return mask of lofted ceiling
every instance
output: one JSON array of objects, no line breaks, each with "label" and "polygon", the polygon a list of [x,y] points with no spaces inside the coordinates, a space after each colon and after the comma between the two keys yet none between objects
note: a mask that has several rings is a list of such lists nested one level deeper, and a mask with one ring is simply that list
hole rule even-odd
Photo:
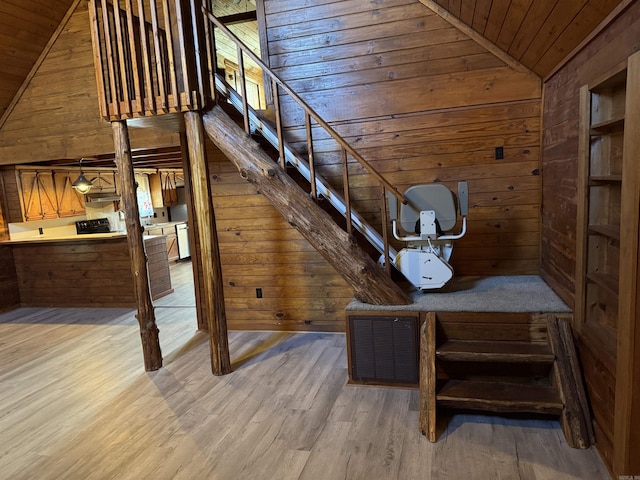
[{"label": "lofted ceiling", "polygon": [[437,4],[456,18],[541,77],[545,77],[609,15],[623,0],[434,0]]},{"label": "lofted ceiling", "polygon": [[[543,78],[548,75],[616,6],[626,0],[419,0],[445,17],[449,16],[466,25]],[[70,8],[82,0],[0,0],[0,129],[4,114],[19,93],[30,72]],[[221,16],[245,12],[255,9],[255,0],[216,0],[216,15]],[[256,21],[231,26],[240,37],[255,39],[249,45],[258,52]],[[162,155],[164,162],[168,152]]]},{"label": "lofted ceiling", "polygon": [[0,119],[2,117],[50,39],[72,4],[75,0],[0,0]]}]

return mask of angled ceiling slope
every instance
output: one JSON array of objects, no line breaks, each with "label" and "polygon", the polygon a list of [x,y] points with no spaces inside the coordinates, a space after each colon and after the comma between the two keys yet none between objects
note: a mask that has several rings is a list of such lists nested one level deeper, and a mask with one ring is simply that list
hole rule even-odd
[{"label": "angled ceiling slope", "polygon": [[626,0],[429,0],[421,2],[425,4],[430,3],[443,9],[541,77],[545,78],[568,55],[620,4]]},{"label": "angled ceiling slope", "polygon": [[0,0],[0,118],[1,118],[24,82],[26,78],[74,1],[75,0]]}]

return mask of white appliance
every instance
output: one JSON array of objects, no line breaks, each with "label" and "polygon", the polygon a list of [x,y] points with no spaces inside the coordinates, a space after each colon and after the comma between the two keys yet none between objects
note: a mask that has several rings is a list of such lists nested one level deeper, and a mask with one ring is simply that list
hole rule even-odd
[{"label": "white appliance", "polygon": [[188,224],[186,223],[176,224],[176,231],[178,247],[178,255],[180,260],[191,257],[190,256],[189,231]]},{"label": "white appliance", "polygon": [[[449,188],[442,184],[414,185],[403,193],[408,203],[400,205],[395,196],[388,195],[389,208],[393,234],[396,239],[408,244],[391,260],[402,274],[420,291],[442,288],[453,276],[453,268],[448,264],[453,248],[453,241],[462,238],[466,232],[466,217],[468,213],[468,188],[466,180],[458,183],[458,200]],[[457,206],[462,217],[462,228],[459,234],[445,234],[455,227],[457,220]],[[403,234],[398,232],[398,225],[402,230]],[[384,264],[384,256],[379,261]]]}]

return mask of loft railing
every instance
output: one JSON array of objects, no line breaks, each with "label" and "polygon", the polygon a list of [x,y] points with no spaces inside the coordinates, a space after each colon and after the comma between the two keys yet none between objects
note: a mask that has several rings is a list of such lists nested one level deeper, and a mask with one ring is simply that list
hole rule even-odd
[{"label": "loft railing", "polygon": [[100,111],[103,119],[110,121],[202,109],[211,96],[203,72],[204,59],[201,55],[202,34],[203,30],[200,0],[90,0],[89,5],[93,50]]},{"label": "loft railing", "polygon": [[349,156],[359,163],[377,182],[381,189],[381,205],[382,241],[380,246],[375,240],[371,243],[382,252],[387,273],[391,271],[389,257],[390,248],[388,239],[386,205],[387,192],[403,203],[408,203],[403,195],[381,175],[294,91],[217,18],[203,5],[203,11],[208,21],[204,24],[209,72],[210,91],[217,92],[216,81],[225,77],[217,73],[221,63],[217,57],[216,38],[214,30],[215,27],[237,46],[237,61],[240,77],[240,85],[244,128],[247,134],[251,133],[251,109],[248,102],[245,65],[245,56],[258,66],[271,84],[275,115],[275,131],[280,164],[284,168],[288,160],[292,164],[285,151],[284,129],[282,123],[282,92],[288,95],[303,112],[305,120],[306,149],[308,158],[308,177],[312,198],[317,199],[319,189],[330,194],[334,190],[327,191],[325,182],[317,178],[316,171],[313,134],[313,122],[324,130],[339,146],[342,166],[343,188],[343,197],[339,202],[342,208],[337,208],[346,220],[346,229],[349,234],[353,234],[353,220],[357,219],[359,230],[367,236],[360,216],[353,213],[351,205],[349,170]]}]

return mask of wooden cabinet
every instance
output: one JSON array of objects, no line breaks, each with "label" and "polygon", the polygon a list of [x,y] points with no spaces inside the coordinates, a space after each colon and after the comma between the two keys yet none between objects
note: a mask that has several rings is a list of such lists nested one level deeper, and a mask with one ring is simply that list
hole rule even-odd
[{"label": "wooden cabinet", "polygon": [[158,173],[149,175],[149,181],[153,208],[159,208],[176,205],[178,202],[177,192],[176,188],[184,185],[184,179],[182,171],[174,170],[159,170]]},{"label": "wooden cabinet", "polygon": [[43,171],[17,170],[21,195],[20,195],[24,220],[29,221],[51,219],[58,218],[58,208],[53,171]]},{"label": "wooden cabinet", "polygon": [[72,184],[75,179],[69,172],[54,172],[54,188],[56,195],[56,199],[58,207],[58,217],[68,217],[81,215],[85,215],[85,203],[83,195],[72,188]]},{"label": "wooden cabinet", "polygon": [[581,89],[578,194],[576,292],[575,319],[580,341],[598,361],[598,383],[592,380],[589,386],[599,435],[598,444],[607,445],[605,455],[613,455],[614,472],[619,475],[640,471],[640,393],[637,387],[637,377],[640,373],[640,332],[638,304],[639,272],[640,176],[640,54],[634,54],[627,62]]},{"label": "wooden cabinet", "polygon": [[174,262],[179,259],[179,255],[177,237],[175,226],[176,224],[173,223],[169,225],[148,227],[146,230],[149,235],[153,235],[164,236],[166,240],[166,247],[168,259],[169,262]]},{"label": "wooden cabinet", "polygon": [[175,228],[175,224],[170,227],[163,228],[163,234],[166,236],[167,254],[169,262],[174,262],[179,259],[177,237]]},{"label": "wooden cabinet", "polygon": [[18,168],[14,171],[7,171],[3,172],[7,202],[16,204],[10,210],[9,222],[34,221],[85,215],[85,204],[84,197],[72,188],[72,184],[79,173],[72,171],[43,170]]}]

